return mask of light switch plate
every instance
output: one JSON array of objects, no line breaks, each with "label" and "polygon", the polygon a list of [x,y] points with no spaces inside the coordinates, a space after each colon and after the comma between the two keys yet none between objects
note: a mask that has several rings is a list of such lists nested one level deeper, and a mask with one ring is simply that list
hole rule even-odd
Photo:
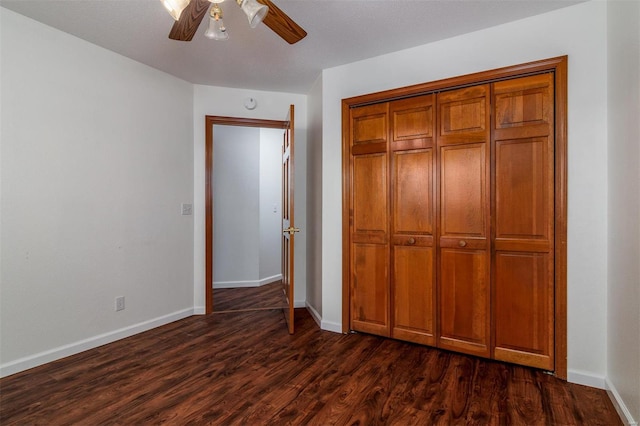
[{"label": "light switch plate", "polygon": [[192,204],[184,203],[182,203],[181,206],[181,214],[184,215],[192,215]]}]

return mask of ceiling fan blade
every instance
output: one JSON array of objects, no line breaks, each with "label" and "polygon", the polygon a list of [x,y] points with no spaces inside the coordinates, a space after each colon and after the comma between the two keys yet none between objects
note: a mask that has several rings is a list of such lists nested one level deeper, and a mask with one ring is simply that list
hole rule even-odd
[{"label": "ceiling fan blade", "polygon": [[191,41],[195,34],[201,22],[208,10],[211,3],[207,0],[191,0],[187,7],[182,12],[178,21],[175,22],[170,32],[169,37],[170,39],[182,41]]},{"label": "ceiling fan blade", "polygon": [[258,0],[258,2],[268,6],[269,10],[263,21],[263,23],[291,45],[303,39],[307,35],[306,31],[295,22],[285,13],[277,7],[274,3],[269,0]]}]

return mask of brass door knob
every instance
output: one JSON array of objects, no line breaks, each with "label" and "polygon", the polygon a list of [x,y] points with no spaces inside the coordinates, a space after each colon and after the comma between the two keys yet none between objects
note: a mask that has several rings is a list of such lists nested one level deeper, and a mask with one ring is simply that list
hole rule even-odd
[{"label": "brass door knob", "polygon": [[410,239],[409,237],[408,244],[410,245],[414,245],[416,242],[415,238],[411,237]]},{"label": "brass door knob", "polygon": [[464,240],[460,240],[458,244],[461,247],[465,247],[467,244],[468,243]]},{"label": "brass door knob", "polygon": [[289,233],[289,235],[291,235],[300,231],[300,229],[299,228],[291,227],[290,225],[290,227],[283,230],[284,233]]}]

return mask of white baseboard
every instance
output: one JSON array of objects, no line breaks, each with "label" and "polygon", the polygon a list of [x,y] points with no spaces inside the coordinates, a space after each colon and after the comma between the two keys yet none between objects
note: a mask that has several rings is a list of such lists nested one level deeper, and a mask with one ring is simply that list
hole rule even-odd
[{"label": "white baseboard", "polygon": [[342,326],[340,323],[336,323],[323,320],[321,322],[321,329],[324,330],[342,334]]},{"label": "white baseboard", "polygon": [[322,317],[315,308],[311,305],[307,303],[305,307],[307,308],[311,315],[314,320],[322,330],[329,331],[342,334],[342,328],[341,324],[336,323],[323,320]]},{"label": "white baseboard", "polygon": [[294,308],[305,308],[306,306],[306,302],[303,300],[294,300]]},{"label": "white baseboard", "polygon": [[306,307],[309,312],[314,320],[321,329],[321,323],[322,321],[321,316],[314,307],[307,303],[305,307]]},{"label": "white baseboard", "polygon": [[605,389],[605,376],[596,375],[592,373],[579,370],[568,370],[567,381],[573,383],[588,386],[600,389]]},{"label": "white baseboard", "polygon": [[607,377],[605,380],[605,388],[616,410],[624,423],[629,426],[638,426],[638,421],[633,419],[633,417],[615,387]]},{"label": "white baseboard", "polygon": [[282,280],[282,274],[272,276],[268,277],[258,280],[240,281],[235,281],[213,282],[213,289],[238,288],[255,287],[259,287],[268,284]]},{"label": "white baseboard", "polygon": [[4,364],[0,364],[0,377],[4,377],[44,364],[91,349],[167,324],[194,315],[194,308],[189,308],[184,310],[179,311],[106,333],[88,338],[83,340],[49,350],[33,355],[21,358]]}]

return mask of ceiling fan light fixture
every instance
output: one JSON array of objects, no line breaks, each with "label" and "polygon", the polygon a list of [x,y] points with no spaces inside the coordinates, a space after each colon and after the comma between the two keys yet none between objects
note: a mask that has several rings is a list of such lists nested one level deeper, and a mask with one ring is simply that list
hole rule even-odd
[{"label": "ceiling fan light fixture", "polygon": [[222,10],[217,3],[214,3],[210,11],[210,17],[209,24],[208,28],[205,33],[205,37],[216,40],[227,40],[229,36],[224,25],[222,17]]},{"label": "ceiling fan light fixture", "polygon": [[268,12],[268,6],[264,5],[260,3],[256,0],[236,0],[238,4],[246,15],[248,19],[251,28],[256,28],[264,19]]},{"label": "ceiling fan light fixture", "polygon": [[178,21],[183,10],[187,7],[191,0],[160,0],[169,13],[175,21]]}]

